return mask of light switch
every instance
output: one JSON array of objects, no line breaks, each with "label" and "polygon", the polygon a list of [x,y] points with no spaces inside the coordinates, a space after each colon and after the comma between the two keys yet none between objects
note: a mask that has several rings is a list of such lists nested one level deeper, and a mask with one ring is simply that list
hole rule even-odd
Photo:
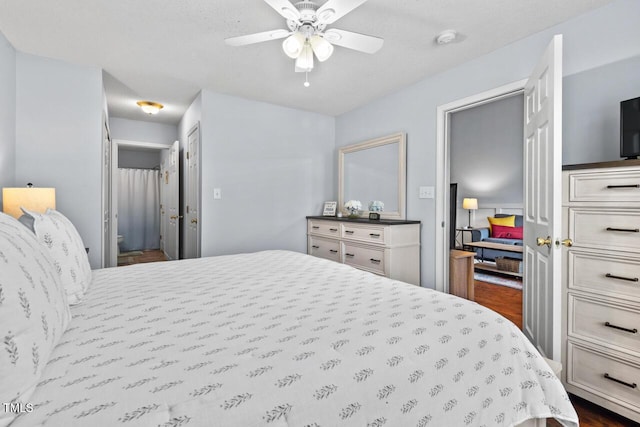
[{"label": "light switch", "polygon": [[434,187],[432,186],[420,186],[419,189],[419,198],[424,199],[433,199],[434,197]]},{"label": "light switch", "polygon": [[213,191],[213,198],[216,199],[220,199],[222,198],[221,193],[221,189],[219,188],[214,188]]}]

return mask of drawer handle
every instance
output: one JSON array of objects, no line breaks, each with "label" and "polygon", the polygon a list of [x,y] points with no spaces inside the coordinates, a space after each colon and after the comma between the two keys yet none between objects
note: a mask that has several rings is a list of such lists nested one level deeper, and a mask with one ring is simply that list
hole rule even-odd
[{"label": "drawer handle", "polygon": [[640,188],[640,184],[630,184],[626,185],[607,185],[607,189],[626,188]]},{"label": "drawer handle", "polygon": [[604,323],[605,326],[627,332],[635,334],[639,331],[636,328],[632,329],[622,327],[614,325],[607,321],[607,322]]},{"label": "drawer handle", "polygon": [[333,232],[336,232],[337,230],[337,228],[330,228],[329,230]]},{"label": "drawer handle", "polygon": [[608,373],[605,373],[603,377],[607,379],[613,381],[631,388],[635,389],[637,388],[637,384],[635,383],[629,383],[615,378],[610,376]]},{"label": "drawer handle", "polygon": [[333,249],[330,249],[330,252],[335,253],[339,252],[338,251]]},{"label": "drawer handle", "polygon": [[350,253],[346,253],[345,256],[350,257],[354,257],[355,255]]},{"label": "drawer handle", "polygon": [[321,248],[317,245],[312,245],[312,248],[317,249]]},{"label": "drawer handle", "polygon": [[619,228],[607,227],[606,230],[609,231],[613,231],[628,232],[632,232],[636,233],[640,232],[640,229],[637,228],[633,229],[627,229]]},{"label": "drawer handle", "polygon": [[352,230],[345,230],[345,233],[349,234],[353,234],[355,232]]},{"label": "drawer handle", "polygon": [[637,282],[640,280],[636,277],[627,277],[619,276],[608,273],[607,274],[606,272],[605,277],[610,278],[629,281],[635,282]]},{"label": "drawer handle", "polygon": [[379,264],[381,261],[382,260],[371,258],[370,257],[370,261],[373,263]]},{"label": "drawer handle", "polygon": [[373,233],[368,234],[372,237],[376,237],[374,238],[380,237],[380,234],[374,233]]},{"label": "drawer handle", "polygon": [[318,229],[321,227],[317,226],[312,226],[313,229]]}]

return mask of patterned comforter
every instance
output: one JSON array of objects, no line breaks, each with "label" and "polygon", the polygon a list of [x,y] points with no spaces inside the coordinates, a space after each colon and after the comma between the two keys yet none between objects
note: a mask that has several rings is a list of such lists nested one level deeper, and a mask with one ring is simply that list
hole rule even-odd
[{"label": "patterned comforter", "polygon": [[55,349],[31,400],[36,410],[19,416],[12,426],[240,426],[315,427],[354,426],[511,426],[533,417],[555,417],[566,425],[576,425],[577,417],[562,386],[536,350],[513,324],[495,313],[468,300],[384,278],[333,262],[285,251],[267,251],[258,253],[139,265],[94,271],[93,282],[84,302],[71,308],[73,319],[60,344]]}]

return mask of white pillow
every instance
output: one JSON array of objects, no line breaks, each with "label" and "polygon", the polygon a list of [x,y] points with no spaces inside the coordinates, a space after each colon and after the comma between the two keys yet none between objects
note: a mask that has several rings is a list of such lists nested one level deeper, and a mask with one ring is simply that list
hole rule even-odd
[{"label": "white pillow", "polygon": [[91,282],[92,274],[85,247],[79,234],[71,222],[61,213],[50,208],[44,214],[28,211],[23,208],[23,212],[33,218],[33,229],[37,238],[49,251],[64,286],[69,304],[77,304],[81,301]]},{"label": "white pillow", "polygon": [[[65,293],[53,263],[48,253],[31,232],[11,216],[0,213],[0,385],[0,403],[17,402],[26,404],[38,381],[53,349],[58,343],[70,320],[70,313]],[[0,408],[0,425],[7,425],[17,415]]]}]

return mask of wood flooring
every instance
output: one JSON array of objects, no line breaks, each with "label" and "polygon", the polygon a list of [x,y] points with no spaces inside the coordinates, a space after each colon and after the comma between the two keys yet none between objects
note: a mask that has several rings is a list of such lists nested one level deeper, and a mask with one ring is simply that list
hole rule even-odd
[{"label": "wood flooring", "polygon": [[[475,281],[475,301],[482,305],[491,309],[497,312],[510,320],[522,330],[522,291],[507,287],[479,281]],[[581,427],[640,427],[639,424],[601,407],[576,396],[569,395],[578,415]],[[562,425],[554,420],[548,420],[547,425],[551,427],[559,427]]]},{"label": "wood flooring", "polygon": [[121,255],[118,255],[118,266],[123,266],[141,263],[145,263],[161,261],[166,261],[167,259],[162,250],[153,250],[135,251],[122,253]]}]

